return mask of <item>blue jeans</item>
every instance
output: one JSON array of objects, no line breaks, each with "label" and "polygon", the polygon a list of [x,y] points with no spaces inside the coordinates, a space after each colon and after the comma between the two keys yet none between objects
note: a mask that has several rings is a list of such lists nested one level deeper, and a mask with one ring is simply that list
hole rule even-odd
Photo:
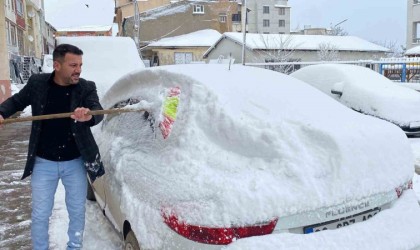
[{"label": "blue jeans", "polygon": [[32,216],[31,233],[33,248],[35,250],[47,250],[49,246],[49,237],[48,233],[49,223],[49,219],[52,213],[54,202],[54,197],[57,187],[60,178],[65,189],[65,200],[69,217],[69,223],[68,234],[69,240],[67,244],[67,249],[82,249],[83,234],[85,223],[85,209],[87,186],[87,181],[86,170],[84,166],[83,161],[79,158],[69,161],[56,162],[36,157],[34,168],[31,179],[32,197]]}]

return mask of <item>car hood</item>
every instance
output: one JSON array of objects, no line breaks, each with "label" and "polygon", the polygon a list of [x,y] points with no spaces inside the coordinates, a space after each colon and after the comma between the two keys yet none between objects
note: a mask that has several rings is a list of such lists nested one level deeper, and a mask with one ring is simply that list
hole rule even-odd
[{"label": "car hood", "polygon": [[[363,67],[352,65],[329,64],[306,66],[290,75],[315,87],[347,106],[357,111],[389,121],[401,127],[409,127],[411,122],[420,122],[420,113],[418,107],[420,107],[420,94],[414,90],[399,86],[385,77],[370,69]],[[342,84],[342,94],[340,98],[330,92],[336,83]]]},{"label": "car hood", "polygon": [[297,79],[275,72],[252,67],[219,65],[185,65],[151,68],[137,71],[123,77],[109,90],[101,102],[107,109],[122,100],[134,97],[148,102],[147,108],[157,121],[162,97],[161,90],[173,86],[180,86],[182,92],[177,117],[170,137],[164,140],[158,132],[153,133],[153,123],[142,115],[134,113],[126,113],[105,121],[94,131],[108,172],[123,185],[122,207],[135,217],[139,215],[135,207],[147,207],[154,211],[171,211],[187,222],[202,225],[224,225],[253,223],[333,205],[389,191],[411,179],[413,172],[413,160],[407,138],[402,131],[390,123],[354,112],[336,102]]}]

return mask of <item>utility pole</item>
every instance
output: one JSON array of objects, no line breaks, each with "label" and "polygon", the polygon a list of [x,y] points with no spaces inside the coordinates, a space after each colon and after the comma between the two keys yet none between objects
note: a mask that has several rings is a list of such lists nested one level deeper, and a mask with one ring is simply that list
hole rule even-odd
[{"label": "utility pole", "polygon": [[134,21],[133,34],[133,38],[135,42],[140,58],[142,58],[140,48],[140,15],[137,0],[133,0],[134,2]]},{"label": "utility pole", "polygon": [[246,36],[246,29],[247,13],[246,0],[242,0],[242,11],[241,18],[242,26],[243,39],[242,54],[242,64],[245,65],[245,54]]}]

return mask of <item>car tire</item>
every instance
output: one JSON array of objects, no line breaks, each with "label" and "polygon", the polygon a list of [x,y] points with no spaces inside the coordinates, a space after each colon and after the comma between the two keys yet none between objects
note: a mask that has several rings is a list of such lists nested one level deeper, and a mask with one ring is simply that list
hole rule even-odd
[{"label": "car tire", "polygon": [[87,200],[93,201],[97,201],[96,200],[93,189],[89,181],[88,180],[87,190],[87,194],[86,196]]},{"label": "car tire", "polygon": [[135,236],[133,231],[130,230],[128,233],[124,242],[124,249],[127,250],[140,250],[140,247],[138,242]]}]

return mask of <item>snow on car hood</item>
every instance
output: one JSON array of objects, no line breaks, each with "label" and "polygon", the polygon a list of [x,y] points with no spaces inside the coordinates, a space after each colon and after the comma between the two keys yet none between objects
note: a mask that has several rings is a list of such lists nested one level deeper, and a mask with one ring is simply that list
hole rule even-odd
[{"label": "snow on car hood", "polygon": [[128,113],[108,118],[94,131],[109,175],[113,176],[123,183],[122,208],[135,219],[137,228],[151,230],[149,225],[163,223],[159,213],[161,208],[169,208],[183,220],[194,225],[225,226],[233,224],[247,224],[342,203],[374,194],[390,191],[413,177],[413,160],[409,143],[404,133],[390,123],[354,112],[332,100],[301,81],[279,73],[258,68],[233,65],[229,71],[228,65],[183,65],[143,69],[129,74],[119,80],[107,93],[102,100],[103,107],[108,108],[121,101],[133,97],[148,101],[150,113],[156,118],[162,98],[161,89],[177,85],[182,90],[178,116],[169,139],[163,140],[159,132],[153,133],[152,124],[139,113]]},{"label": "snow on car hood", "polygon": [[[407,127],[412,122],[420,121],[420,114],[419,110],[420,104],[420,93],[413,90],[397,85],[385,77],[368,68],[353,65],[333,64],[323,64],[321,65],[314,65],[305,67],[291,74],[294,77],[310,84],[347,106],[355,110],[390,121],[402,127]],[[335,84],[341,84],[343,93],[340,98],[336,95],[330,93]]]}]

